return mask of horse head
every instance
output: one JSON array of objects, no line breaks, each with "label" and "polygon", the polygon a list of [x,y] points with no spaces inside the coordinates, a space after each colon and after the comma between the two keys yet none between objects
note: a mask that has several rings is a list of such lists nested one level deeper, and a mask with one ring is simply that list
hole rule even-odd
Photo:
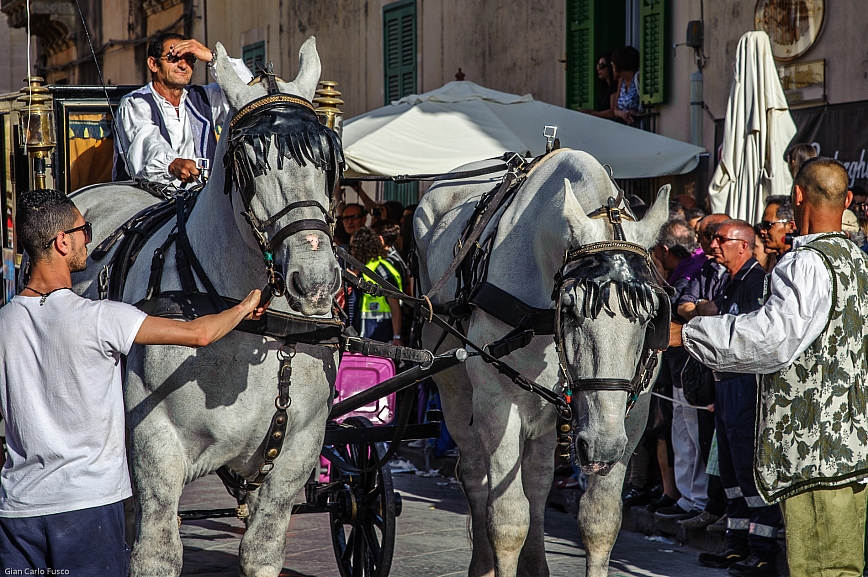
[{"label": "horse head", "polygon": [[569,225],[569,248],[557,278],[554,297],[556,306],[556,342],[573,416],[573,432],[571,436],[571,454],[585,473],[607,474],[615,463],[623,458],[627,442],[625,412],[652,377],[659,350],[668,346],[669,301],[663,285],[653,268],[649,252],[668,217],[669,185],[661,190],[655,203],[641,221],[634,221],[628,211],[607,211],[609,197],[618,198],[618,190],[604,173],[600,178],[584,178],[580,195],[575,194],[569,180],[565,178],[561,207]]},{"label": "horse head", "polygon": [[293,82],[286,82],[265,72],[247,85],[235,73],[221,44],[217,44],[217,79],[234,113],[225,125],[218,153],[226,173],[215,170],[213,179],[224,177],[224,190],[230,197],[237,226],[246,243],[263,254],[268,271],[269,283],[278,297],[284,289],[290,307],[306,315],[324,315],[329,313],[340,282],[339,268],[331,247],[332,219],[329,210],[332,191],[341,173],[343,158],[340,140],[336,133],[319,123],[311,103],[319,78],[321,67],[314,40],[312,36],[301,47],[299,57],[299,73]]}]

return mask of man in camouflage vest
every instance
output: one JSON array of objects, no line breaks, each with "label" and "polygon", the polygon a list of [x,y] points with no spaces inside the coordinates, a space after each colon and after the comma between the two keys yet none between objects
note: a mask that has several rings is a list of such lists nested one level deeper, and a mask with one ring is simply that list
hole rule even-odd
[{"label": "man in camouflage vest", "polygon": [[683,326],[672,325],[671,345],[682,345],[699,361],[719,371],[762,374],[758,402],[754,473],[760,495],[769,504],[780,502],[785,521],[788,561],[791,577],[838,576],[863,576],[868,466],[868,419],[866,401],[868,322],[868,257],[841,232],[842,213],[851,198],[846,167],[832,158],[816,158],[805,163],[795,180],[792,198],[796,224],[803,236],[795,238],[793,249],[782,257],[770,276],[770,293],[764,306],[754,313],[738,316],[698,317]]}]

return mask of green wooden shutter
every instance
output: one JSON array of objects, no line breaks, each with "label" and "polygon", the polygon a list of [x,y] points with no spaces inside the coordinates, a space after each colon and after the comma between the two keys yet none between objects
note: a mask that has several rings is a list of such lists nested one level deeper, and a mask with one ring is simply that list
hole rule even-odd
[{"label": "green wooden shutter", "polygon": [[667,10],[668,0],[642,0],[640,7],[640,79],[641,97],[643,104],[661,104],[666,102],[667,94],[666,90],[668,61],[667,52],[668,41]]},{"label": "green wooden shutter", "polygon": [[567,16],[567,49],[566,60],[567,78],[566,83],[567,93],[566,106],[571,109],[596,108],[599,99],[598,82],[595,66],[599,56],[624,45],[625,17],[625,5],[624,1],[602,0],[567,0],[566,10]]},{"label": "green wooden shutter", "polygon": [[[416,7],[415,0],[402,0],[383,7],[384,51],[384,99],[386,104],[417,92]],[[405,205],[418,203],[418,184],[414,182],[403,184],[387,182],[384,187],[384,199],[389,200],[397,200]]]},{"label": "green wooden shutter", "polygon": [[593,10],[594,0],[567,0],[567,107],[572,109],[593,108],[595,95],[594,84],[594,57],[592,40],[594,35],[593,18]]},{"label": "green wooden shutter", "polygon": [[264,67],[266,65],[265,58],[265,41],[261,41],[246,45],[242,49],[242,58],[245,64],[252,74],[256,75],[255,62],[261,62]]},{"label": "green wooden shutter", "polygon": [[403,0],[383,7],[384,47],[385,94],[385,104],[416,92],[417,61],[416,42],[416,9],[415,0]]}]

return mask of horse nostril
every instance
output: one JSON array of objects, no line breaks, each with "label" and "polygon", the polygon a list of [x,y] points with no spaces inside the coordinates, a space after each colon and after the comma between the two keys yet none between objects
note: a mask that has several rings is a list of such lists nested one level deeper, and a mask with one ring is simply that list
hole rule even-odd
[{"label": "horse nostril", "polygon": [[294,271],[291,276],[291,285],[296,294],[300,296],[306,296],[306,291],[303,287],[300,280],[300,275],[298,271]]}]

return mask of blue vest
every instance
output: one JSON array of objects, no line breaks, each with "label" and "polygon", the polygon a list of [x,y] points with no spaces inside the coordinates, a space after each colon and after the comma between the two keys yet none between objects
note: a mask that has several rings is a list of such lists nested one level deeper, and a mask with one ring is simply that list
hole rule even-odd
[{"label": "blue vest", "polygon": [[[217,143],[214,129],[212,125],[212,109],[206,91],[199,85],[188,85],[185,103],[187,113],[192,126],[195,139],[195,149],[196,157],[207,158],[213,162]],[[154,96],[150,90],[138,90],[124,97],[141,99],[148,103],[151,110],[151,118],[154,124],[158,127],[163,138],[171,145],[171,141],[161,112]],[[114,143],[115,147],[114,164],[112,176],[112,181],[119,181],[132,180],[127,171],[123,156],[124,152],[120,148],[119,140],[116,136]]]}]

